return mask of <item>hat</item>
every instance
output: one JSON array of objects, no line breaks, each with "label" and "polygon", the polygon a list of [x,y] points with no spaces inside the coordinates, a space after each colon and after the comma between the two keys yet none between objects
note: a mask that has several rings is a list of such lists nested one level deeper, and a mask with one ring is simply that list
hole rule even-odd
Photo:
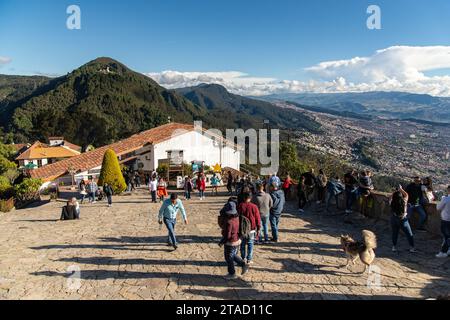
[{"label": "hat", "polygon": [[236,207],[236,203],[234,201],[230,201],[225,204],[224,209],[225,214],[230,215],[237,215],[238,213]]}]

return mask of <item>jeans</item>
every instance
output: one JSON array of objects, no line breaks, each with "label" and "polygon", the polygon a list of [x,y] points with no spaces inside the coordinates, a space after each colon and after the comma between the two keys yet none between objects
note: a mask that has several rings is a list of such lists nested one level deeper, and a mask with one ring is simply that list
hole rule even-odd
[{"label": "jeans", "polygon": [[307,202],[307,200],[305,192],[304,193],[303,191],[298,194],[298,205],[299,209],[303,209],[305,206]]},{"label": "jeans", "polygon": [[408,219],[410,219],[415,210],[416,211],[417,211],[419,215],[419,224],[418,228],[420,229],[424,227],[425,222],[427,218],[427,215],[425,210],[423,206],[421,205],[408,205],[408,212],[407,210],[408,215]]},{"label": "jeans", "polygon": [[96,200],[95,192],[89,192],[89,202],[95,202]]},{"label": "jeans", "polygon": [[204,197],[204,192],[206,191],[202,190],[199,190],[199,197],[202,198]]},{"label": "jeans", "polygon": [[168,243],[172,245],[177,245],[177,242],[175,232],[176,219],[172,219],[164,218],[164,222],[168,230]]},{"label": "jeans", "polygon": [[238,256],[238,246],[231,246],[225,245],[224,248],[224,256],[228,266],[228,271],[229,275],[234,275],[236,274],[235,267],[235,263],[242,267],[246,264],[242,258]]},{"label": "jeans", "polygon": [[251,261],[253,257],[253,250],[256,232],[257,231],[251,231],[248,239],[243,239],[242,241],[240,251],[241,249],[241,255],[242,259],[247,259],[247,261]]},{"label": "jeans", "polygon": [[270,223],[271,227],[273,240],[276,241],[278,240],[278,229],[280,218],[280,216],[273,215],[271,214],[269,218],[270,219]]},{"label": "jeans", "polygon": [[85,194],[81,194],[81,199],[80,203],[83,204],[84,201],[86,196]]},{"label": "jeans", "polygon": [[107,195],[107,197],[108,205],[112,205],[112,195]]},{"label": "jeans", "polygon": [[185,191],[185,197],[187,200],[191,199],[191,192],[189,191]]},{"label": "jeans", "polygon": [[265,215],[267,216],[261,216],[262,229],[260,232],[260,240],[263,239],[263,234],[264,236],[264,240],[267,241],[268,241],[269,237],[268,233],[269,225],[269,215]]},{"label": "jeans", "polygon": [[321,187],[319,186],[317,190],[318,190],[318,201],[324,202],[323,201],[325,200],[326,188],[327,187]]},{"label": "jeans", "polygon": [[393,215],[391,218],[392,236],[392,241],[394,246],[396,246],[398,241],[399,231],[401,230],[404,232],[411,247],[414,247],[414,239],[411,227],[407,218],[402,219]]},{"label": "jeans", "polygon": [[326,196],[326,211],[329,211],[329,207],[332,199],[333,197],[335,198],[336,206],[339,210],[338,206],[339,204],[339,195],[328,192]]},{"label": "jeans", "polygon": [[345,189],[346,199],[346,210],[352,210],[353,204],[357,197],[357,189],[353,188],[347,188]]},{"label": "jeans", "polygon": [[445,253],[449,252],[450,246],[450,221],[446,221],[442,220],[441,223],[441,231],[443,235],[443,239],[444,238],[442,247],[441,252]]},{"label": "jeans", "polygon": [[156,203],[156,191],[151,191],[151,196],[153,204],[154,203]]}]

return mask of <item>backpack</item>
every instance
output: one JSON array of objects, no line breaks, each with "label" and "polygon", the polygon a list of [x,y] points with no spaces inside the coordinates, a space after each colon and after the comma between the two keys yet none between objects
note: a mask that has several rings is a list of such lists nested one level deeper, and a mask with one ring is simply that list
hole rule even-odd
[{"label": "backpack", "polygon": [[251,228],[251,224],[250,220],[246,217],[242,215],[240,215],[239,218],[239,235],[241,239],[248,239],[250,236]]},{"label": "backpack", "polygon": [[227,221],[227,219],[226,215],[220,214],[218,217],[218,224],[219,226],[222,230],[225,229]]}]

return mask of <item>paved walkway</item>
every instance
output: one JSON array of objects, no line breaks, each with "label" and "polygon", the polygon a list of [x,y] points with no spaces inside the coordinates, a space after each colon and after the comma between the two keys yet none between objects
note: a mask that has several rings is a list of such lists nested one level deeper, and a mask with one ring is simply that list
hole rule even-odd
[{"label": "paved walkway", "polygon": [[[449,260],[438,260],[433,257],[440,245],[440,240],[423,233],[417,236],[419,253],[408,254],[406,238],[400,237],[400,253],[390,253],[389,226],[380,221],[355,219],[353,224],[343,223],[341,215],[324,216],[313,210],[299,218],[293,204],[287,206],[281,224],[281,243],[256,247],[255,264],[247,276],[228,282],[222,277],[226,272],[222,250],[218,247],[219,231],[217,224],[217,212],[227,197],[207,197],[205,201],[194,200],[186,203],[191,225],[177,225],[181,247],[173,253],[166,245],[166,232],[156,223],[159,205],[149,204],[149,195],[142,191],[132,196],[116,197],[114,207],[109,209],[102,203],[82,206],[82,220],[58,223],[61,203],[51,203],[38,207],[0,215],[0,299],[322,299],[427,298],[450,293]],[[346,269],[341,267],[346,261],[339,247],[339,235],[346,232],[358,238],[362,228],[368,228],[380,235],[376,266],[371,277],[358,274],[364,267],[359,265]],[[80,269],[80,281],[76,279]],[[75,271],[71,277],[70,269]]]}]

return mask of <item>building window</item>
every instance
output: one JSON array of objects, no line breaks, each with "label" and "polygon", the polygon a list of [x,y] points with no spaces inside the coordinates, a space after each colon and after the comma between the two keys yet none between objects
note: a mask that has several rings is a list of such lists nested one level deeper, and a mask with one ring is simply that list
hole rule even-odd
[{"label": "building window", "polygon": [[37,160],[37,165],[39,168],[42,167],[42,160]]}]

